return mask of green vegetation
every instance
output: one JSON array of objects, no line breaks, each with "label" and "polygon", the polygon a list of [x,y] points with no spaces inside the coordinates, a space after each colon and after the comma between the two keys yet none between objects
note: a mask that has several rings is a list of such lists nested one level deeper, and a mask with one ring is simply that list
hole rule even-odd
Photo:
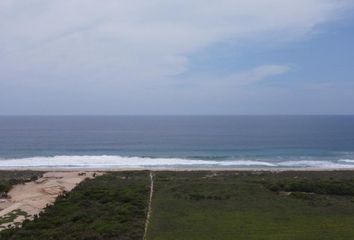
[{"label": "green vegetation", "polygon": [[[19,209],[15,209],[17,210],[14,210],[2,217],[0,217],[0,225],[3,224],[10,223],[12,223],[17,217],[21,216],[25,217],[25,218],[29,216],[27,213]],[[0,226],[0,230],[2,227]]]},{"label": "green vegetation", "polygon": [[283,172],[279,173],[261,172],[165,172],[155,173],[155,191],[153,199],[152,216],[148,232],[148,240],[182,240],[186,239],[201,240],[215,239],[222,240],[279,240],[287,239],[291,240],[340,239],[354,239],[354,215],[353,186],[354,176],[353,172]]},{"label": "green vegetation", "polygon": [[[354,236],[354,173],[349,171],[305,172],[238,172],[234,171],[222,172],[202,171],[198,172],[154,172],[154,191],[152,205],[152,213],[148,227],[148,240],[294,240],[331,240],[335,239],[352,240]],[[148,172],[117,172],[107,174],[91,180],[87,179],[78,185],[74,190],[59,197],[53,206],[48,206],[43,213],[32,221],[25,220],[22,228],[0,231],[0,240],[43,240],[74,240],[86,239],[99,240],[134,240],[143,238],[150,187]],[[14,211],[8,218],[13,218],[22,214]]]},{"label": "green vegetation", "polygon": [[11,190],[12,186],[18,184],[23,184],[27,182],[34,181],[41,177],[43,173],[42,172],[34,171],[0,171],[0,198],[2,197],[6,197],[7,193]]},{"label": "green vegetation", "polygon": [[330,180],[316,179],[285,179],[283,180],[267,183],[264,185],[272,191],[278,192],[282,191],[291,192],[316,193],[318,194],[333,195],[343,195],[354,196],[354,179],[344,180],[328,179]]},{"label": "green vegetation", "polygon": [[21,228],[6,230],[0,232],[0,240],[20,240],[24,239],[29,240],[56,240],[105,239],[133,240],[137,239],[141,240],[143,236],[149,193],[149,178],[147,172],[120,172],[118,173],[109,173],[91,180],[87,179],[81,183],[71,192],[58,197],[54,205],[48,206],[42,214],[31,221],[26,220]]}]

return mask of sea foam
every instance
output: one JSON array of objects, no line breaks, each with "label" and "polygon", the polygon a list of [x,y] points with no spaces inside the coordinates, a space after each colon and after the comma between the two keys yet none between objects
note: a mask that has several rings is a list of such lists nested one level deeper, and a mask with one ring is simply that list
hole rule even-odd
[{"label": "sea foam", "polygon": [[100,156],[62,156],[40,157],[17,158],[9,159],[0,159],[0,168],[41,168],[39,167],[48,168],[52,167],[69,168],[150,168],[189,167],[218,168],[247,167],[284,168],[318,168],[322,169],[341,168],[354,168],[354,160],[345,159],[334,162],[330,161],[302,160],[287,161],[277,162],[249,160],[208,160],[194,159],[172,158],[131,157],[110,155],[104,155]]}]

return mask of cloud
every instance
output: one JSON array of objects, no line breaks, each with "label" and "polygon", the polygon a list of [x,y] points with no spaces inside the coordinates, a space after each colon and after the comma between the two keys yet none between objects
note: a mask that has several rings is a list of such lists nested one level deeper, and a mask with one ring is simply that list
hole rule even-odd
[{"label": "cloud", "polygon": [[237,91],[239,95],[246,87],[253,87],[256,83],[271,80],[275,77],[283,75],[290,72],[292,69],[292,67],[288,65],[278,64],[267,64],[240,71],[222,77],[218,76],[210,76],[210,74],[206,76],[201,76],[196,80],[191,79],[187,79],[187,82],[194,82],[194,85],[190,86],[190,91],[194,91],[197,89],[201,90],[209,95],[212,94],[211,91],[217,93],[230,94],[230,91],[234,93]]},{"label": "cloud", "polygon": [[[191,113],[201,105],[215,105],[215,111],[222,108],[226,109],[234,96],[244,96],[245,101],[252,97],[256,98],[260,94],[238,91],[236,95],[232,86],[249,85],[270,77],[286,73],[291,69],[287,65],[265,65],[241,72],[232,74],[228,77],[217,76],[220,71],[211,72],[208,78],[200,80],[201,73],[196,73],[196,77],[188,75],[193,55],[202,53],[208,55],[208,49],[219,46],[233,46],[233,51],[252,42],[278,45],[310,37],[324,24],[341,17],[353,4],[353,0],[252,0],[248,1],[240,0],[169,0],[104,0],[0,0],[0,113],[22,112],[27,113],[141,113],[159,112],[161,109],[184,112],[187,107]],[[200,91],[196,90],[201,84],[205,84]]]},{"label": "cloud", "polygon": [[234,74],[229,77],[229,81],[235,82],[239,84],[250,84],[259,81],[264,80],[273,76],[281,75],[286,73],[290,71],[291,69],[289,66],[285,65],[263,65],[252,69]]},{"label": "cloud", "polygon": [[[252,41],[285,41],[302,38],[312,33],[317,26],[339,16],[352,1],[318,0],[268,0],[239,1],[233,0],[209,1],[194,0],[166,1],[160,0],[146,1],[136,0],[122,1],[108,0],[104,1],[90,0],[63,1],[59,0],[46,1],[42,0],[3,0],[0,6],[0,69],[7,78],[25,78],[40,81],[54,81],[54,77],[63,81],[82,81],[111,79],[118,82],[127,81],[145,81],[163,79],[185,72],[188,68],[190,55],[211,45]],[[6,81],[3,76],[0,81]]]}]

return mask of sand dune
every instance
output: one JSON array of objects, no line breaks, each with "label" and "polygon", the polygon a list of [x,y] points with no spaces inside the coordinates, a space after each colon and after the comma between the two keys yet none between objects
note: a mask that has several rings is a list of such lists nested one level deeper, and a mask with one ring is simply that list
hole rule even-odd
[{"label": "sand dune", "polygon": [[0,219],[12,215],[16,215],[15,219],[9,222],[0,225],[0,230],[10,226],[21,224],[25,219],[32,219],[34,215],[38,214],[45,208],[47,204],[52,204],[58,196],[65,191],[70,191],[78,184],[86,178],[92,178],[96,175],[102,175],[102,173],[88,172],[79,172],[48,172],[43,175],[43,177],[34,182],[31,182],[14,186],[8,194],[9,198],[7,199],[3,199],[0,203]]}]

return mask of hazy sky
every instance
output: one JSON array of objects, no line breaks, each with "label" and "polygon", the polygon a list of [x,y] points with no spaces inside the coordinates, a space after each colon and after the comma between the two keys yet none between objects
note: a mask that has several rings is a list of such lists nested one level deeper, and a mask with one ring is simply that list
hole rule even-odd
[{"label": "hazy sky", "polygon": [[0,0],[0,115],[15,114],[318,114],[354,114],[354,0],[138,0]]}]

